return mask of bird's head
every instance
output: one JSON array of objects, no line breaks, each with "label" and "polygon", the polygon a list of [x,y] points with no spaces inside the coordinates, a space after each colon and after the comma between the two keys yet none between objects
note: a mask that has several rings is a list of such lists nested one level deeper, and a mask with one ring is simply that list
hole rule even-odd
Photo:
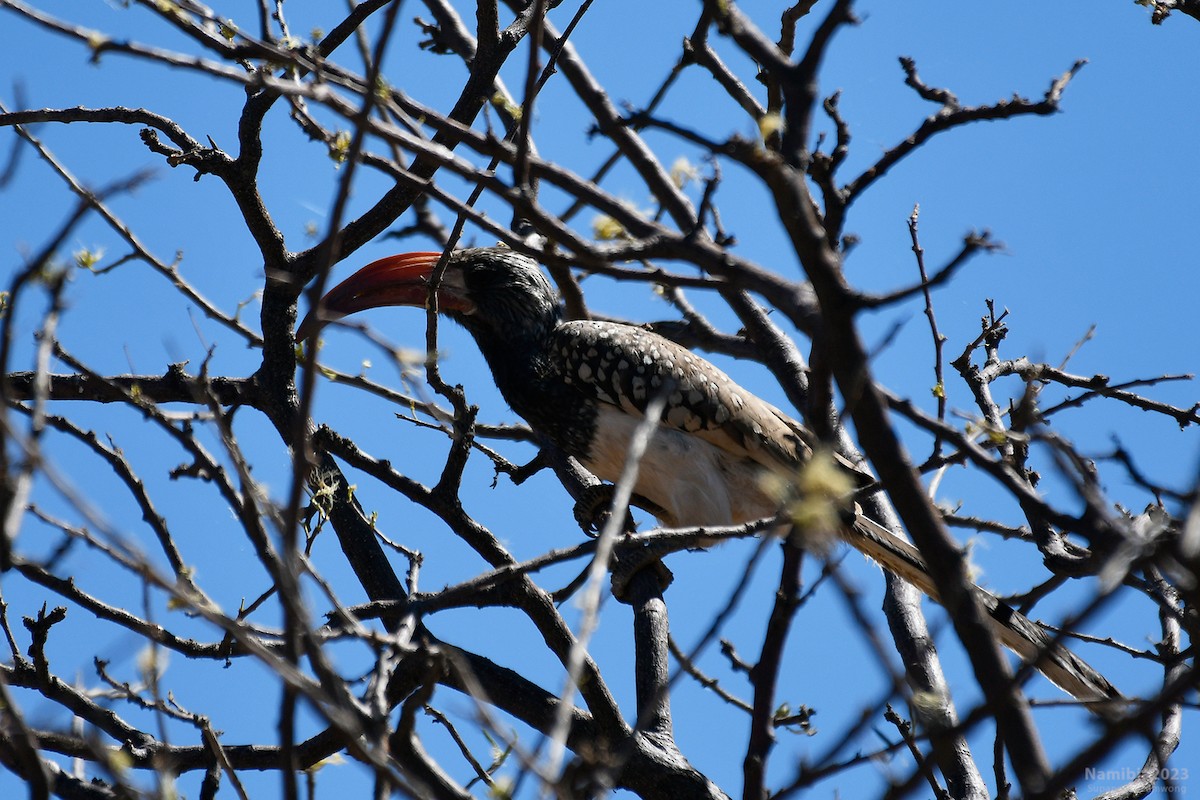
[{"label": "bird's head", "polygon": [[[476,338],[493,336],[508,339],[525,336],[536,337],[548,333],[558,321],[560,313],[555,293],[535,261],[505,247],[458,249],[451,253],[436,291],[439,311],[462,323]],[[295,339],[302,341],[311,337],[325,324],[363,310],[385,306],[427,306],[431,281],[442,254],[437,252],[415,252],[387,257],[367,265],[328,292],[298,327]]]}]

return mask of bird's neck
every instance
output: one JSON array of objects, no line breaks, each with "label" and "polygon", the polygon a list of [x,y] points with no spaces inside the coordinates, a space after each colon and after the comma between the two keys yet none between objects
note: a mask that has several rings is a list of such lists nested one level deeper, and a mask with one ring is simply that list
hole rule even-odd
[{"label": "bird's neck", "polygon": [[578,391],[562,378],[560,354],[554,352],[552,335],[557,323],[534,335],[498,336],[475,330],[471,331],[493,374],[494,381],[509,406],[535,430],[553,441],[571,455],[585,458],[595,419],[595,410]]},{"label": "bird's neck", "polygon": [[510,405],[520,412],[526,395],[535,396],[545,379],[550,338],[548,330],[530,329],[517,334],[500,335],[493,329],[471,331],[493,374],[497,386]]}]

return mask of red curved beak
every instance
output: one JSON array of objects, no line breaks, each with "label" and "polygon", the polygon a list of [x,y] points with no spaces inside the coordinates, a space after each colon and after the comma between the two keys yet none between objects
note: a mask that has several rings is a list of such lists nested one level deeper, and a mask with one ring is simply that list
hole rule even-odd
[{"label": "red curved beak", "polygon": [[[436,252],[414,252],[390,256],[370,263],[330,290],[308,314],[297,328],[295,337],[298,342],[311,338],[325,324],[363,310],[386,306],[411,306],[424,307],[428,301],[430,280],[442,253]],[[470,313],[475,307],[466,294],[459,271],[450,266],[443,277],[437,291],[439,310]]]}]

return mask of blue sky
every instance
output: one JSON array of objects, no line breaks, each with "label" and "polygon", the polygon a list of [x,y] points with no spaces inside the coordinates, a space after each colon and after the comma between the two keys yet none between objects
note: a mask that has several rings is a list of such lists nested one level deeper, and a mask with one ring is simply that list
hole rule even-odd
[{"label": "blue sky", "polygon": [[[926,83],[950,88],[969,106],[1019,94],[1036,98],[1079,57],[1090,61],[1067,89],[1059,115],[974,125],[937,138],[891,172],[855,206],[847,228],[862,238],[845,265],[851,281],[873,292],[908,285],[916,278],[905,220],[919,202],[922,244],[933,267],[955,254],[965,233],[985,228],[1006,245],[1003,253],[979,257],[935,298],[949,357],[976,334],[986,297],[1011,313],[1004,353],[1058,364],[1093,324],[1097,332],[1071,361],[1070,371],[1122,380],[1198,370],[1193,306],[1200,295],[1195,218],[1200,167],[1190,145],[1200,128],[1200,90],[1193,76],[1199,27],[1186,17],[1155,28],[1132,2],[965,4],[927,0],[919,3],[860,2],[861,25],[839,32],[822,71],[822,93],[841,90],[841,110],[855,135],[843,179],[859,173],[936,109],[904,86],[898,56],[913,56]],[[155,180],[112,206],[159,258],[172,261],[207,298],[256,327],[262,263],[220,182],[169,168],[140,144],[135,126],[42,126],[36,132],[69,169],[94,188],[150,167]],[[0,96],[11,109],[18,81],[27,107],[141,106],[175,119],[194,137],[232,150],[243,92],[236,86],[112,54],[91,65],[86,47],[48,34],[6,12],[0,31]],[[143,264],[129,263],[101,276],[76,272],[58,335],[67,349],[101,372],[162,373],[169,363],[188,360],[193,371],[215,343],[211,372],[245,376],[259,356],[187,303]],[[212,490],[164,477],[183,457],[136,414],[120,408],[68,408],[86,424],[111,435],[143,472],[207,589],[228,609],[265,588],[267,579]],[[783,736],[772,765],[775,780],[786,780],[796,759],[820,755],[858,708],[837,698],[874,697],[885,685],[862,640],[846,634],[846,607],[828,591],[800,613],[789,653],[794,693],[780,701],[817,706],[822,737]],[[679,41],[695,26],[695,3],[596,3],[572,39],[614,100],[643,104],[678,56]],[[261,185],[266,202],[292,250],[310,246],[309,226],[324,229],[340,172],[323,149],[297,132],[279,107],[268,120]],[[463,487],[466,506],[523,558],[578,541],[567,496],[547,474],[516,488],[476,457]],[[1102,454],[1117,434],[1153,478],[1182,489],[1194,482],[1200,454],[1195,429],[1182,432],[1167,419],[1095,402],[1057,423],[1087,454]],[[313,414],[422,481],[435,480],[445,451],[445,437],[396,421],[392,406],[323,384]],[[228,699],[216,724],[231,742],[272,737],[275,689],[264,693],[251,663],[221,671],[173,658],[167,672],[184,704],[207,710],[214,697]],[[5,264],[17,265],[55,229],[74,201],[48,167],[26,152],[16,183],[0,194]],[[428,589],[475,574],[482,564],[430,516],[359,476],[360,498],[391,534],[426,554],[421,586]],[[915,301],[864,319],[864,336],[880,346],[876,375],[894,390],[933,408],[930,332]],[[684,753],[730,792],[740,785],[740,752],[731,757],[725,730],[738,742],[746,720],[686,681],[674,701],[677,732]],[[672,559],[677,581],[668,595],[676,636],[693,642],[735,583],[753,542]],[[717,200],[740,253],[788,276],[801,274],[758,187],[729,165]],[[447,641],[469,643],[492,631],[504,632],[484,650],[500,663],[520,664],[555,688],[558,674],[534,631],[507,611],[471,609],[440,615],[432,627]],[[610,153],[558,77],[540,98],[533,129],[544,154],[586,175]],[[408,3],[386,69],[391,84],[444,109],[466,74],[459,62],[414,48],[422,34],[408,21],[424,9]],[[50,449],[57,470],[98,504],[116,532],[151,546],[139,514],[92,456],[57,439]],[[43,0],[38,7],[113,35],[182,51],[192,45],[141,7]],[[686,73],[660,113],[722,138],[754,127],[694,68]],[[467,335],[443,325],[444,369],[491,421],[513,421]],[[51,644],[59,671],[89,676],[97,650],[132,675],[132,638],[99,641],[77,609]],[[593,648],[625,708],[632,708],[628,609],[609,601]],[[1029,586],[1039,561],[1022,548],[986,540],[976,546],[982,582],[1002,592]],[[265,422],[241,412],[237,431],[274,498],[286,497],[287,455]],[[639,321],[675,316],[659,298],[593,278],[584,283],[593,309]],[[772,555],[759,569],[760,580],[725,633],[745,654],[756,651],[777,568]],[[1108,610],[1092,626],[1144,647],[1156,632],[1152,608],[1133,601]],[[988,498],[979,484],[951,471],[937,499],[1015,521],[1015,509]],[[415,349],[423,344],[424,318],[417,312],[385,311],[368,318],[390,340]],[[78,549],[67,563],[112,601],[141,605],[95,557]],[[1053,759],[1074,753],[1081,713],[1044,711],[1043,734]],[[363,342],[349,333],[330,333],[322,357],[348,372],[362,369]],[[315,550],[317,564],[351,602],[359,601],[333,539],[325,535]],[[81,228],[68,249],[103,250],[105,263],[125,255],[123,244],[94,220]],[[851,552],[843,562],[872,614],[879,607],[880,573]],[[330,6],[292,3],[286,9],[296,36],[339,19]],[[785,402],[764,369],[722,360],[733,376],[774,402]],[[630,170],[618,169],[604,187],[642,207],[651,202]],[[350,213],[362,212],[389,183],[360,169]],[[665,162],[704,157],[694,146],[651,133],[647,138]],[[15,581],[4,586],[12,614],[31,613],[46,597]],[[1194,382],[1154,386],[1151,397],[1187,407],[1200,395]],[[1114,499],[1139,510],[1148,500],[1116,470],[1105,481]],[[395,241],[377,241],[338,267],[335,277],[397,249]],[[365,779],[355,766],[327,767],[319,782],[357,788]],[[396,386],[401,376],[376,350],[368,353],[373,378]],[[238,24],[252,24],[255,2],[215,4]],[[779,6],[758,1],[741,7],[769,31]],[[943,654],[952,676],[966,669],[960,650],[943,634]],[[737,324],[708,297],[691,299],[729,331]],[[1129,691],[1151,688],[1154,670],[1128,667]],[[1140,750],[1128,747],[1111,758],[1109,768],[1140,767]],[[970,410],[967,387],[951,379],[950,407]],[[1200,763],[1187,727],[1176,764]],[[35,497],[50,509],[71,513],[44,482]],[[467,702],[442,689],[436,699],[451,712],[466,713]],[[350,673],[365,654],[349,646],[336,650]],[[39,311],[27,302],[17,323],[32,333]],[[167,618],[202,639],[216,636],[199,623]],[[721,43],[723,53],[742,75],[751,75],[747,62]],[[21,542],[34,548],[45,530],[30,522]],[[521,86],[520,56],[504,74],[510,88]],[[566,2],[551,15],[561,29],[577,5]],[[982,764],[990,760],[987,737],[972,741]],[[508,458],[524,461],[529,449],[502,444]],[[555,587],[574,575],[574,564],[545,581]],[[28,368],[31,348],[16,352],[12,368]],[[723,661],[710,649],[703,664],[719,672]],[[909,444],[919,459],[929,444],[913,435]],[[1123,663],[1089,649],[1098,665]],[[1035,694],[1053,698],[1054,688],[1039,682]]]}]

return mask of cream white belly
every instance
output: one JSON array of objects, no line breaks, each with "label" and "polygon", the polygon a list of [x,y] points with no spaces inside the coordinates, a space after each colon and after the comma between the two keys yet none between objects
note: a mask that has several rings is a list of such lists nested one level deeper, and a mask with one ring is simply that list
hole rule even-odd
[{"label": "cream white belly", "polygon": [[[659,522],[668,527],[719,526],[744,522],[775,514],[777,503],[764,492],[763,482],[764,468],[750,460],[734,456],[694,435],[660,426],[655,432],[640,463],[635,492],[661,507],[668,513]],[[641,420],[619,410],[602,407],[597,424],[598,433],[590,455],[583,463],[596,477],[613,482],[618,481],[624,466],[630,441]]]}]

